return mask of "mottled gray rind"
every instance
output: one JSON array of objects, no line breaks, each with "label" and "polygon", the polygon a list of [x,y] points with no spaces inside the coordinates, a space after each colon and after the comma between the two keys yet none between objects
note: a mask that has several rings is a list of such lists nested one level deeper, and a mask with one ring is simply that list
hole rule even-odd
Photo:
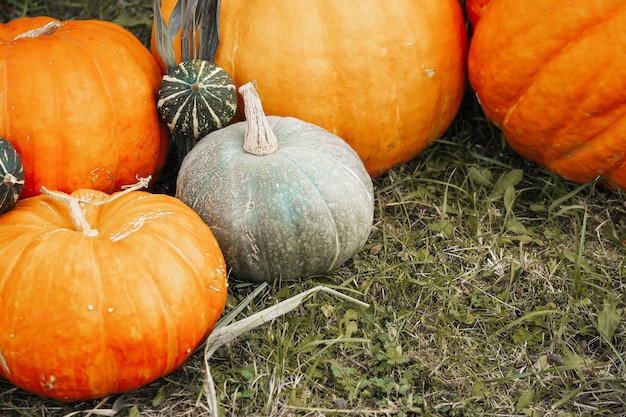
[{"label": "mottled gray rind", "polygon": [[239,122],[216,131],[201,139],[185,158],[179,171],[176,196],[198,213],[215,234],[232,274],[240,280],[252,281],[293,280],[331,271],[353,257],[364,245],[371,231],[374,209],[374,198],[372,181],[359,157],[345,141],[317,126],[294,118],[267,116],[268,121],[278,139],[279,149],[271,155],[257,156],[243,151],[245,122]]}]

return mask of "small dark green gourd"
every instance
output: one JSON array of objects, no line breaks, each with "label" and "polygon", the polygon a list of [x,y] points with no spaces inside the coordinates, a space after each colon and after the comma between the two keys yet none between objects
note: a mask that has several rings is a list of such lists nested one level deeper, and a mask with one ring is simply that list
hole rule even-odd
[{"label": "small dark green gourd", "polygon": [[0,214],[4,213],[10,210],[15,206],[24,187],[24,168],[19,154],[10,142],[0,136],[0,175],[2,178],[0,185]]},{"label": "small dark green gourd", "polygon": [[[161,11],[159,0],[154,1],[155,16],[156,47],[165,64],[167,71],[163,78],[158,94],[157,109],[170,130],[172,142],[176,149],[179,163],[200,138],[228,124],[235,114],[237,107],[237,99],[236,88],[230,76],[221,68],[212,62],[219,43],[218,27],[219,23],[219,0],[209,0],[200,2],[188,0],[179,0],[170,18],[170,26],[166,24]],[[181,62],[177,63],[173,46],[173,36],[182,29],[181,44]]]},{"label": "small dark green gourd", "polygon": [[169,127],[170,131],[187,138],[193,138],[193,143],[213,131],[224,127],[232,118],[236,110],[236,96],[235,87],[230,77],[223,69],[208,61],[199,59],[180,62],[170,73],[164,75],[163,80],[158,92],[157,108]]},{"label": "small dark green gourd", "polygon": [[176,183],[176,196],[196,211],[215,234],[232,276],[245,281],[293,280],[326,273],[342,265],[362,249],[371,231],[374,209],[373,183],[358,155],[345,141],[316,125],[291,117],[265,116],[260,100],[252,84],[248,83],[239,88],[243,98],[246,121],[235,123],[211,133],[199,141],[182,162]]}]

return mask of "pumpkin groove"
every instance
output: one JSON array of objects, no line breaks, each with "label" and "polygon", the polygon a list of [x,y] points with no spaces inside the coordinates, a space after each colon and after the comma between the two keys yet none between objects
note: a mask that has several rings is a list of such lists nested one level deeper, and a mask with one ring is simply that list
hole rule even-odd
[{"label": "pumpkin groove", "polygon": [[475,27],[483,13],[485,9],[491,0],[465,0],[465,6],[467,18],[471,29]]}]

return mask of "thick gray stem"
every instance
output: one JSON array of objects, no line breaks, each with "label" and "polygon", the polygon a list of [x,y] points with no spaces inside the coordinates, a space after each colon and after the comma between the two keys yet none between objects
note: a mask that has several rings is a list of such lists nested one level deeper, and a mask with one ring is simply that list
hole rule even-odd
[{"label": "thick gray stem", "polygon": [[278,141],[265,116],[260,98],[253,84],[250,82],[241,86],[238,91],[243,95],[244,111],[246,118],[246,128],[243,148],[246,152],[261,156],[273,153],[278,149]]}]

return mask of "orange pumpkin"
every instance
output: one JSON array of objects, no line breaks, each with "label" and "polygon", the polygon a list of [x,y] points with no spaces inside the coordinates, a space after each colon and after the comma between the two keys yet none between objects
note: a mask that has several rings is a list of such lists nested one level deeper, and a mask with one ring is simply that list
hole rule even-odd
[{"label": "orange pumpkin", "polygon": [[[0,217],[0,300],[0,374],[18,386],[38,395],[64,401],[92,399],[135,389],[173,371],[187,359],[208,334],[224,308],[227,293],[226,270],[222,253],[211,231],[194,211],[173,197],[132,190],[115,194],[112,200],[106,193],[90,190],[78,190],[71,194],[74,205],[65,193],[62,199],[45,195],[20,200],[15,208]],[[72,217],[68,205],[72,205]]]},{"label": "orange pumpkin", "polygon": [[626,71],[617,57],[623,56],[626,50],[626,37],[623,29],[626,25],[626,4],[620,0],[607,0],[600,2],[574,2],[566,0],[543,1],[539,0],[498,0],[490,3],[476,28],[469,53],[469,78],[487,117],[501,129],[510,146],[522,156],[535,162],[574,182],[583,183],[602,176],[619,185],[626,186]]},{"label": "orange pumpkin", "polygon": [[484,9],[491,0],[466,0],[465,5],[467,18],[471,28],[475,27],[476,24],[480,18],[484,10]]},{"label": "orange pumpkin", "polygon": [[22,157],[26,175],[22,197],[37,195],[41,185],[69,192],[79,188],[88,188],[111,192],[141,177],[158,174],[165,161],[169,133],[157,114],[155,98],[161,79],[160,69],[147,48],[127,30],[113,23],[101,21],[60,21],[47,17],[17,18],[6,24],[0,24],[0,81],[0,108],[0,135],[10,141]]},{"label": "orange pumpkin", "polygon": [[[462,9],[458,0],[425,0],[371,1],[365,6],[357,0],[319,0],[283,2],[272,0],[231,0],[221,2],[220,25],[220,45],[214,62],[228,73],[238,87],[254,79],[267,115],[290,116],[318,125],[343,138],[357,151],[371,176],[379,176],[395,165],[409,160],[442,134],[457,113],[464,92],[467,37]],[[163,0],[162,11],[167,22],[177,0]]]}]

